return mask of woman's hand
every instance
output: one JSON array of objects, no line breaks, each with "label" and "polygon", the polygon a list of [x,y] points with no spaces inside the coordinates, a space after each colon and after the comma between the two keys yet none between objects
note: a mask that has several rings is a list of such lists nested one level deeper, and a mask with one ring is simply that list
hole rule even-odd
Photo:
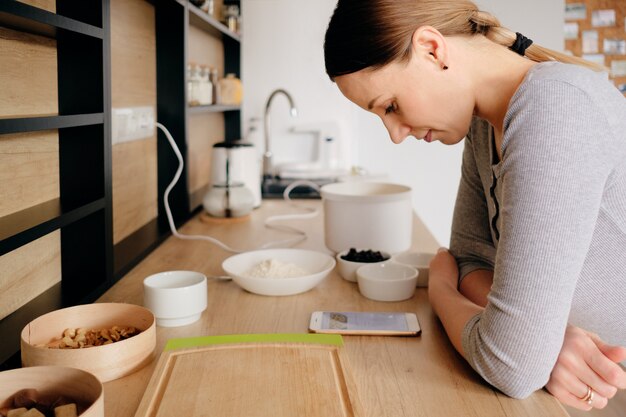
[{"label": "woman's hand", "polygon": [[[565,404],[581,410],[601,409],[605,407],[609,399],[615,395],[618,389],[626,389],[626,372],[617,363],[626,359],[626,348],[607,345],[596,335],[573,326],[567,326],[563,345],[549,381],[545,388],[560,401]],[[582,399],[587,395],[588,387],[592,388],[594,395],[590,405]]]}]

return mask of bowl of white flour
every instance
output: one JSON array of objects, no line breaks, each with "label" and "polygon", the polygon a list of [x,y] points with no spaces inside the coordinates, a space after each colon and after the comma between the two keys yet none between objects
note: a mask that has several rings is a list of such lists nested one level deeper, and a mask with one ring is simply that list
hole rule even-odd
[{"label": "bowl of white flour", "polygon": [[335,266],[335,259],[331,256],[317,251],[301,249],[268,249],[247,252],[228,257],[222,264],[222,268],[239,286],[248,291],[256,294],[272,296],[281,296],[298,294],[311,290],[325,279]]}]

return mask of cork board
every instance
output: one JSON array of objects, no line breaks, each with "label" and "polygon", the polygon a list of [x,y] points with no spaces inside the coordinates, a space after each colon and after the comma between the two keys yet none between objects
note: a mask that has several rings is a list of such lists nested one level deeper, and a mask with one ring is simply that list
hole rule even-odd
[{"label": "cork board", "polygon": [[[626,42],[626,1],[622,0],[566,0],[566,5],[577,4],[584,4],[586,7],[586,17],[583,19],[574,19],[570,20],[566,18],[566,23],[578,23],[578,35],[576,39],[565,39],[565,49],[572,52],[576,56],[583,57],[583,31],[597,31],[598,38],[597,53],[604,55],[604,63],[610,70],[615,60],[616,64],[622,61],[626,61],[626,51],[621,51],[617,54],[612,54],[605,50],[605,39]],[[615,22],[614,26],[604,26],[594,27],[592,20],[593,12],[602,10],[615,10]],[[610,77],[616,86],[621,85],[626,85],[626,74],[622,75],[617,75],[611,74]],[[622,90],[626,94],[626,91]]]}]

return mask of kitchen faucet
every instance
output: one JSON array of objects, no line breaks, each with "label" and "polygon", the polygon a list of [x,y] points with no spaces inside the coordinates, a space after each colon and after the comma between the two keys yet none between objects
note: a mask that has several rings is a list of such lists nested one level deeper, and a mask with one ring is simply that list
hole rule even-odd
[{"label": "kitchen faucet", "polygon": [[290,94],[285,89],[277,89],[271,93],[266,103],[264,117],[264,127],[265,149],[263,156],[263,178],[268,179],[274,177],[273,173],[272,158],[273,154],[270,149],[270,110],[272,102],[275,96],[279,94],[285,95],[289,102],[290,108],[290,113],[292,117],[297,117],[297,110]]}]

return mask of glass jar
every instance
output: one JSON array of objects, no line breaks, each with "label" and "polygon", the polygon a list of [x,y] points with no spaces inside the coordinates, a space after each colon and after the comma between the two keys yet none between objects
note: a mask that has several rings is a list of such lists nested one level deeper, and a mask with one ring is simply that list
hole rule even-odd
[{"label": "glass jar", "polygon": [[223,8],[223,17],[226,24],[231,31],[235,32],[239,32],[239,20],[240,14],[238,5],[224,5]]},{"label": "glass jar", "polygon": [[244,184],[239,182],[233,182],[231,183],[221,183],[213,184],[203,199],[203,207],[210,216],[226,218],[247,216],[253,209],[254,205],[254,197],[251,190],[244,186]]},{"label": "glass jar", "polygon": [[188,66],[187,89],[187,101],[190,106],[196,106],[200,104],[200,93],[201,81],[200,74],[198,66],[194,63],[190,63]]},{"label": "glass jar", "polygon": [[200,85],[199,89],[198,100],[200,105],[209,105],[213,104],[213,100],[212,95],[213,91],[212,84],[210,80],[210,74],[209,69],[206,65],[201,65],[200,74]]},{"label": "glass jar", "polygon": [[228,105],[240,105],[242,101],[242,96],[243,94],[241,81],[234,74],[228,73],[224,79],[219,80],[220,91],[221,95],[221,104]]},{"label": "glass jar", "polygon": [[214,0],[203,0],[203,4],[200,7],[204,12],[212,16],[214,15],[215,10],[215,4]]},{"label": "glass jar", "polygon": [[221,98],[219,80],[218,69],[216,68],[210,67],[209,72],[209,79],[212,84],[212,104],[216,105],[221,103]]}]

